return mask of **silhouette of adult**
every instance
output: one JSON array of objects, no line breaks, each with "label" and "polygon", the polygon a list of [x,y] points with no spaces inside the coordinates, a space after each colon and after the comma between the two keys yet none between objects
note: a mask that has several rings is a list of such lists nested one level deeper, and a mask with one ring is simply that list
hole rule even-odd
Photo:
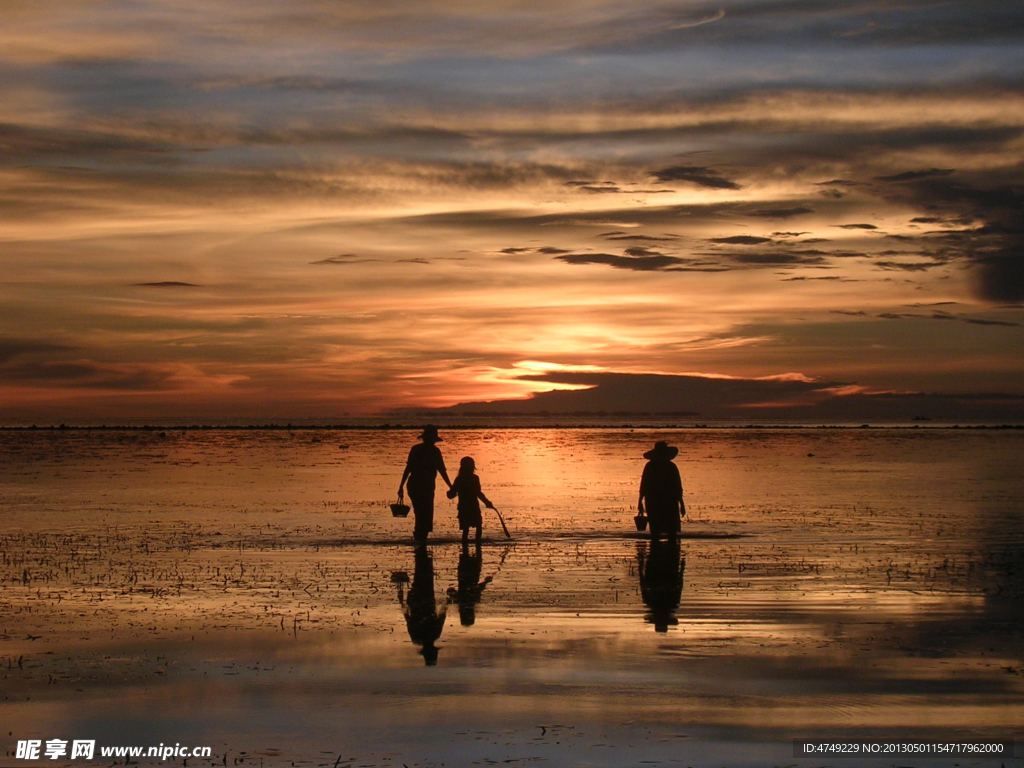
[{"label": "silhouette of adult", "polygon": [[674,540],[681,528],[681,516],[685,514],[685,509],[681,479],[677,466],[672,461],[678,453],[678,448],[669,446],[666,441],[657,441],[653,449],[643,454],[648,461],[643,470],[637,507],[640,514],[645,514],[645,505],[652,539],[656,539],[665,536]]},{"label": "silhouette of adult", "polygon": [[449,589],[449,600],[459,606],[460,622],[462,626],[472,626],[475,622],[475,607],[481,601],[483,589],[492,581],[493,577],[489,576],[481,580],[482,564],[481,543],[477,540],[474,552],[469,551],[468,542],[464,539],[458,565],[458,585],[457,590]]},{"label": "silhouette of adult", "polygon": [[678,541],[674,539],[667,541],[651,539],[649,554],[644,546],[637,549],[638,570],[642,599],[650,611],[644,619],[654,625],[656,632],[662,633],[667,632],[668,626],[679,624],[674,612],[681,601],[685,563]]},{"label": "silhouette of adult", "polygon": [[434,588],[435,574],[431,555],[425,546],[417,546],[415,552],[415,565],[413,579],[406,599],[399,585],[399,601],[402,606],[410,638],[413,643],[421,647],[420,652],[427,666],[436,666],[439,650],[435,644],[442,632],[445,623],[447,606],[443,605],[438,611]]},{"label": "silhouette of adult", "polygon": [[450,489],[452,485],[447,472],[441,452],[436,443],[441,442],[436,425],[426,425],[419,437],[421,442],[411,448],[398,490],[399,501],[404,497],[403,487],[407,487],[415,518],[414,537],[417,542],[424,543],[433,528],[434,498],[436,477],[439,473]]}]

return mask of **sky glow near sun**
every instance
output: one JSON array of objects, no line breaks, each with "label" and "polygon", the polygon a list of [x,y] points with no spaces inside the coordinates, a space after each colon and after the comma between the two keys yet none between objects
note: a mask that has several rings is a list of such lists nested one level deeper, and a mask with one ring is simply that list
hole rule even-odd
[{"label": "sky glow near sun", "polygon": [[883,391],[1024,395],[1024,189],[1024,9],[1016,2],[745,0],[724,3],[578,0],[553,6],[520,0],[484,4],[425,0],[403,4],[201,0],[80,3],[53,0],[5,3],[0,15],[0,417],[10,420],[118,416],[324,417],[509,398],[594,385],[544,379],[544,374],[660,373],[769,381],[783,375],[821,382],[836,394]]}]

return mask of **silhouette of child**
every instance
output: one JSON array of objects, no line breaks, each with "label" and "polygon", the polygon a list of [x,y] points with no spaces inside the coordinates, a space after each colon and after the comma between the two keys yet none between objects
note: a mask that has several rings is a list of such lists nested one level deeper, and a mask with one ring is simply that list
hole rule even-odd
[{"label": "silhouette of child", "polygon": [[476,527],[476,539],[480,541],[482,534],[482,515],[478,500],[482,500],[488,508],[493,509],[493,505],[482,492],[480,481],[475,472],[475,460],[470,457],[462,457],[460,464],[460,469],[447,494],[449,500],[458,496],[458,521],[463,534],[463,541],[468,540],[469,528]]}]

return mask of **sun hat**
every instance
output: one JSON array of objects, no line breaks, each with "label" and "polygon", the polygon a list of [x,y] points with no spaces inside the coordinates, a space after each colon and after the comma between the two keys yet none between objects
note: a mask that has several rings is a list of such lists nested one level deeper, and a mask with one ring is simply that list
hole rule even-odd
[{"label": "sun hat", "polygon": [[438,428],[434,425],[426,425],[423,429],[422,434],[418,437],[425,442],[430,442],[434,443],[443,441],[438,434]]},{"label": "sun hat", "polygon": [[424,658],[426,666],[436,666],[439,652],[440,649],[432,644],[424,645],[419,652]]},{"label": "sun hat", "polygon": [[678,455],[678,448],[673,446],[669,446],[666,441],[657,441],[653,449],[643,454],[644,458],[651,460],[655,460],[659,459],[666,460],[670,460],[674,458]]}]

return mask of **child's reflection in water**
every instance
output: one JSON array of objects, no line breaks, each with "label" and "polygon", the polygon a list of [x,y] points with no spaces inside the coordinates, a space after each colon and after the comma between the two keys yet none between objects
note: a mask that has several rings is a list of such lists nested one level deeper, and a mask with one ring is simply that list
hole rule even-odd
[{"label": "child's reflection in water", "polygon": [[481,580],[482,564],[481,546],[478,539],[474,551],[470,552],[467,542],[464,540],[458,566],[458,589],[449,588],[448,593],[449,601],[455,603],[459,606],[460,623],[464,626],[472,626],[475,622],[475,607],[481,600],[483,590],[494,578],[489,576]]}]

